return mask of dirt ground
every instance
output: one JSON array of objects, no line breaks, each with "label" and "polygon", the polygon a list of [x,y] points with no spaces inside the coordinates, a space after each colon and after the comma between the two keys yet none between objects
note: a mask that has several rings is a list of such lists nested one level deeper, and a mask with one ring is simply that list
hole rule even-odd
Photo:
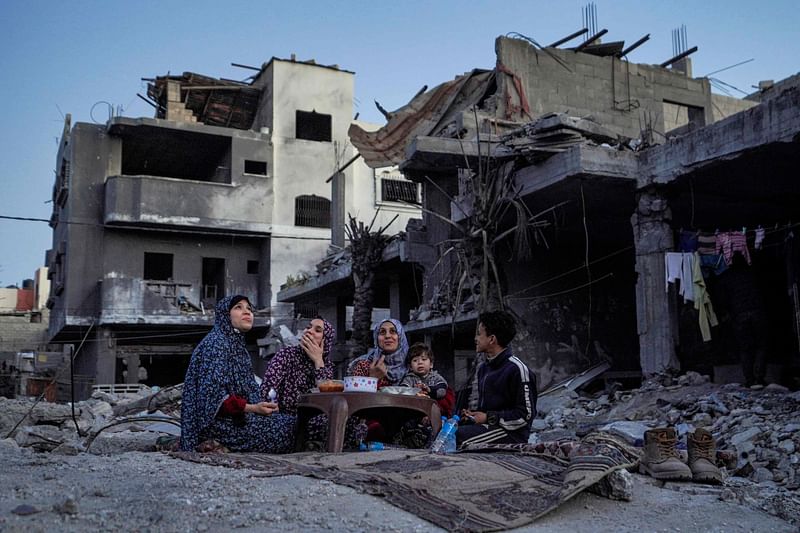
[{"label": "dirt ground", "polygon": [[[222,468],[180,461],[160,453],[131,452],[106,456],[84,454],[69,456],[34,452],[0,440],[0,463],[3,471],[0,492],[0,531],[18,532],[139,530],[144,531],[216,531],[236,529],[243,531],[440,531],[434,526],[381,500],[329,482],[294,476],[267,479],[255,471]],[[585,492],[537,522],[516,531],[580,532],[707,531],[719,532],[740,531],[790,532],[798,530],[787,522],[741,504],[720,500],[723,489],[691,485],[669,488],[657,487],[651,479],[635,474],[634,502],[618,502]]]}]

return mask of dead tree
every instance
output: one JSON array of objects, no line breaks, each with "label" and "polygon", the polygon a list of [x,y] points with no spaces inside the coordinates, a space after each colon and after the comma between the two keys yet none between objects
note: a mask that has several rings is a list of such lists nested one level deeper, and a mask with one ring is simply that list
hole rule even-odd
[{"label": "dead tree", "polygon": [[363,353],[372,345],[371,330],[371,318],[374,300],[374,291],[373,282],[382,258],[383,251],[390,238],[384,233],[397,217],[397,215],[387,224],[373,233],[372,229],[379,210],[375,214],[369,226],[348,214],[348,223],[345,227],[345,231],[350,242],[351,258],[351,268],[354,285],[353,308],[353,329],[352,340],[354,349]]},{"label": "dead tree", "polygon": [[[524,260],[532,256],[531,242],[544,240],[540,230],[549,224],[541,217],[561,205],[553,206],[539,213],[531,213],[519,196],[519,191],[513,180],[514,161],[510,161],[497,165],[490,157],[480,158],[477,168],[464,170],[461,179],[463,183],[463,193],[470,199],[469,205],[464,207],[464,219],[458,224],[441,215],[423,208],[428,213],[450,224],[455,231],[454,237],[445,241],[437,268],[441,265],[445,268],[446,274],[442,289],[445,293],[438,296],[446,301],[454,319],[461,310],[474,309],[480,312],[505,308],[501,270],[497,261],[497,246],[509,239],[513,240],[512,257]],[[448,269],[443,261],[452,255]],[[434,181],[428,178],[429,182],[446,194]],[[511,225],[508,229],[502,230],[501,225]],[[451,203],[462,205],[451,198]]]}]

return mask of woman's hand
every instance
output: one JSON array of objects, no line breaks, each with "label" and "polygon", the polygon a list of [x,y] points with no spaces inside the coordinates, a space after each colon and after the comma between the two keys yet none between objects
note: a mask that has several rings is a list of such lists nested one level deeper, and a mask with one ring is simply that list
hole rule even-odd
[{"label": "woman's hand", "polygon": [[263,416],[268,416],[278,412],[279,410],[277,403],[267,402],[261,402],[254,404],[245,404],[245,413],[252,413]]},{"label": "woman's hand", "polygon": [[384,359],[386,358],[382,355],[377,359],[373,360],[370,365],[369,374],[370,377],[374,377],[380,379],[386,378],[388,374]]},{"label": "woman's hand", "polygon": [[324,368],[323,352],[324,338],[319,345],[314,341],[310,334],[306,332],[301,339],[300,344],[302,349],[314,364],[316,369]]}]

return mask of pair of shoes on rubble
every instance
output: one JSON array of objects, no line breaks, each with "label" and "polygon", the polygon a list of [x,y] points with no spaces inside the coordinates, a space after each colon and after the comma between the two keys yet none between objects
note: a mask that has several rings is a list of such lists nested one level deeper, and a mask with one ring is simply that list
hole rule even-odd
[{"label": "pair of shoes on rubble", "polygon": [[704,429],[698,429],[687,435],[688,464],[681,461],[676,450],[677,436],[674,428],[660,428],[651,430],[645,431],[645,453],[639,467],[640,473],[649,475],[654,478],[664,480],[693,480],[698,482],[718,484],[722,481],[721,473],[714,463],[715,455],[715,444],[712,434]]}]

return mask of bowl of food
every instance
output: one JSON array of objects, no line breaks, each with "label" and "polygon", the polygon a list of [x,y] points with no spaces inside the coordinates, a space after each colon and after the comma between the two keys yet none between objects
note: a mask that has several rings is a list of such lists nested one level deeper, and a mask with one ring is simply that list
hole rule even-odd
[{"label": "bowl of food", "polygon": [[322,380],[318,381],[317,386],[320,392],[341,392],[345,390],[345,383],[340,380]]},{"label": "bowl of food", "polygon": [[378,378],[361,376],[348,376],[344,378],[344,390],[347,392],[377,392]]}]

